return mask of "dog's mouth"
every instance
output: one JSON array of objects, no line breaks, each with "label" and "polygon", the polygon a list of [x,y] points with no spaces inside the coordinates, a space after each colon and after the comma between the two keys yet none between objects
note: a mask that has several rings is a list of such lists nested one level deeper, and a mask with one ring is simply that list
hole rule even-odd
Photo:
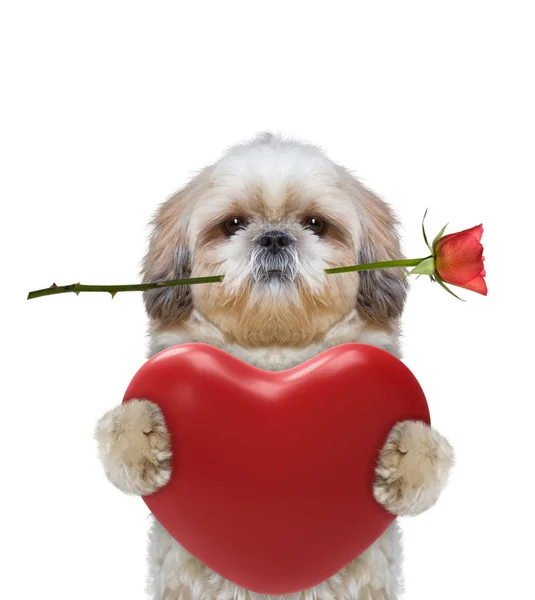
[{"label": "dog's mouth", "polygon": [[253,255],[252,273],[253,279],[257,282],[290,283],[295,281],[298,273],[298,260],[295,251],[280,252],[273,254],[261,250]]},{"label": "dog's mouth", "polygon": [[295,275],[290,270],[284,269],[267,269],[260,272],[261,273],[257,273],[255,279],[257,283],[277,283],[284,284],[293,282],[295,279]]}]

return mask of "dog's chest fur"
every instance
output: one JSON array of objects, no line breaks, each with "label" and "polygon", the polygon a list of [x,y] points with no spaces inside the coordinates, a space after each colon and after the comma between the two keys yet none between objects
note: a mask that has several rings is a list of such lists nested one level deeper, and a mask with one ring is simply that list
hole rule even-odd
[{"label": "dog's chest fur", "polygon": [[150,343],[148,355],[151,356],[171,346],[191,342],[202,342],[218,347],[247,363],[266,370],[275,371],[288,369],[298,365],[330,348],[344,343],[356,342],[374,345],[385,350],[400,358],[399,328],[388,330],[363,324],[354,311],[328,331],[321,340],[305,347],[281,347],[275,346],[246,348],[226,340],[219,330],[194,310],[190,319],[178,328],[169,328],[163,331],[153,328],[149,330]]}]

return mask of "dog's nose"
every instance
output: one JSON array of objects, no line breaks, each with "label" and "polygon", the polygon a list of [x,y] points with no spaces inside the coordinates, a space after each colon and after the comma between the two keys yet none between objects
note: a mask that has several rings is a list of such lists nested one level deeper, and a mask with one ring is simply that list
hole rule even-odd
[{"label": "dog's nose", "polygon": [[280,231],[270,231],[263,234],[259,240],[259,245],[266,248],[270,253],[274,254],[278,253],[281,249],[290,245],[292,241],[288,234],[284,232]]}]

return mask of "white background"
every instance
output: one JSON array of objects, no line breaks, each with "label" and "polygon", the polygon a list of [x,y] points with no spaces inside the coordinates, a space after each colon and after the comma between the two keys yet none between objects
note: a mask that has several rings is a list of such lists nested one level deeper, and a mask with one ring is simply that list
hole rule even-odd
[{"label": "white background", "polygon": [[123,496],[106,481],[96,457],[93,428],[100,414],[117,404],[145,356],[145,318],[140,294],[59,296],[26,301],[26,292],[53,284],[136,282],[152,211],[196,170],[217,159],[226,147],[267,128],[319,144],[335,160],[352,169],[396,208],[402,222],[406,257],[427,253],[419,230],[422,213],[429,206],[428,229],[433,235],[449,220],[451,232],[483,223],[489,297],[462,291],[463,304],[424,278],[413,281],[405,317],[405,360],[426,390],[435,424],[455,445],[458,462],[449,487],[431,512],[402,522],[405,533],[407,600],[527,598],[533,589],[533,383],[533,215],[535,150],[534,23],[529,2],[201,2],[49,2],[4,2],[1,15],[2,105],[1,149],[2,341],[0,598],[143,600],[147,509],[142,500]]}]

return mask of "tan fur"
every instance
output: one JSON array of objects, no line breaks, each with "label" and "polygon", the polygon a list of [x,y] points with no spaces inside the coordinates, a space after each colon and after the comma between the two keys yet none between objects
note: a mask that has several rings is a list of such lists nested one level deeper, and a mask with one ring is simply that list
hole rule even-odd
[{"label": "tan fur", "polygon": [[106,475],[111,482],[123,492],[135,495],[148,495],[169,482],[171,474],[170,460],[171,455],[168,435],[163,415],[157,404],[144,400],[133,400],[106,413],[98,422],[95,433]]},{"label": "tan fur", "polygon": [[[324,289],[320,295],[303,286],[297,285],[299,302],[281,302],[264,297],[262,303],[251,303],[251,285],[245,285],[237,292],[223,283],[215,285],[197,285],[192,288],[195,307],[225,333],[229,340],[254,347],[271,345],[298,346],[307,345],[322,335],[344,315],[352,309],[357,292],[357,275],[345,273],[343,277],[323,275]],[[222,267],[218,246],[225,241],[223,236],[212,229],[201,236],[202,245],[196,247],[192,276],[197,277],[222,274]],[[331,244],[331,258],[326,261],[325,268],[355,263],[356,259],[353,243],[348,243],[347,234],[342,232],[341,225],[335,225],[328,232],[326,242]],[[265,218],[274,219],[276,214],[280,219],[293,215],[300,205],[303,219],[306,215],[322,214],[317,202],[307,203],[298,198],[298,189],[289,187],[285,192],[286,201],[282,203],[278,213],[265,213]],[[261,189],[256,189],[251,195],[251,202],[255,211],[264,206]],[[290,209],[285,203],[290,202]]]},{"label": "tan fur", "polygon": [[[359,257],[361,263],[387,261],[403,258],[398,231],[399,223],[390,206],[370,190],[365,187],[345,169],[340,169],[340,186],[351,196],[359,199],[358,204],[361,216],[365,224],[363,230],[364,236]],[[359,300],[356,306],[363,318],[376,323],[383,323],[399,316],[403,309],[408,283],[405,279],[406,269],[402,268],[394,268],[386,270],[377,270],[359,273]],[[378,291],[386,287],[386,294],[381,295]],[[370,297],[369,288],[376,291]]]},{"label": "tan fur", "polygon": [[[353,306],[352,298],[356,293],[356,285],[349,279],[340,278],[329,287],[321,298],[314,297],[308,290],[300,290],[300,304],[278,304],[268,300],[259,305],[249,303],[248,290],[243,290],[237,295],[225,293],[224,286],[204,286],[204,289],[195,290],[195,306],[220,329],[224,332],[228,340],[247,346],[253,347],[275,345],[291,347],[308,345],[324,333],[339,320],[340,315],[349,312]],[[353,287],[352,293],[344,290]]]},{"label": "tan fur", "polygon": [[[152,232],[150,238],[149,248],[143,262],[141,274],[144,282],[184,278],[190,276],[189,269],[185,269],[183,264],[176,264],[175,260],[177,248],[182,248],[187,252],[190,244],[188,240],[186,227],[195,201],[206,187],[209,169],[205,169],[202,173],[195,178],[184,188],[161,205],[151,221]],[[169,324],[174,322],[188,313],[190,309],[177,311],[175,305],[181,303],[185,297],[190,295],[190,290],[183,285],[163,290],[155,290],[144,293],[144,297],[147,310],[152,317]],[[166,294],[166,301],[152,301],[160,294]]]},{"label": "tan fur", "polygon": [[[223,283],[160,289],[144,295],[149,318],[150,355],[178,343],[197,342],[212,344],[257,367],[273,371],[291,368],[331,347],[348,341],[376,345],[399,357],[400,317],[406,292],[402,269],[378,272],[325,275],[325,268],[401,257],[395,217],[388,205],[342,168],[333,164],[316,148],[264,134],[250,143],[231,149],[222,160],[199,173],[190,184],[161,206],[153,221],[153,232],[143,268],[144,281],[173,277],[225,275]],[[396,424],[378,457],[377,480],[371,494],[393,514],[415,514],[433,506],[445,484],[454,459],[451,445],[433,429],[415,421]],[[163,416],[155,404],[140,398],[112,410],[99,421],[96,433],[100,454],[108,479],[126,493],[145,494],[154,492],[169,480],[171,450]],[[225,580],[193,557],[154,520],[151,529],[149,555],[149,592],[154,600],[260,600],[280,598],[251,593]],[[302,593],[285,596],[284,600],[396,600],[402,591],[400,534],[396,522],[362,554],[329,580]],[[281,228],[293,238],[295,275],[291,281],[265,284],[254,278],[254,252],[257,236],[270,229]],[[230,239],[219,230],[220,222],[238,214],[248,218],[248,227]],[[302,227],[306,215],[326,218],[333,228],[321,239]]]},{"label": "tan fur", "polygon": [[436,503],[440,492],[446,485],[449,472],[454,462],[453,448],[447,440],[432,428],[421,422],[407,421],[396,424],[381,451],[376,472],[377,480],[374,487],[374,497],[390,512],[397,515],[416,515],[428,509]]}]

